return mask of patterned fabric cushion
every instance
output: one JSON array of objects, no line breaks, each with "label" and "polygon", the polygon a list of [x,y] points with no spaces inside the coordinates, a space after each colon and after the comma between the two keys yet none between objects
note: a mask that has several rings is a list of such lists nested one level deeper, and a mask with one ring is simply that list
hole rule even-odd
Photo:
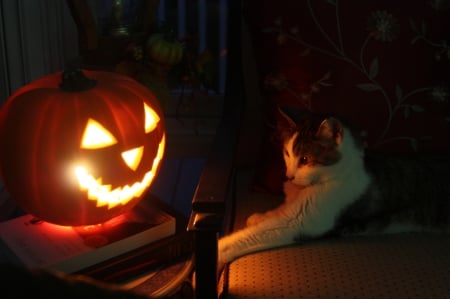
[{"label": "patterned fabric cushion", "polygon": [[[219,291],[223,294],[221,298],[272,299],[309,298],[450,298],[450,236],[427,234],[391,234],[393,235],[366,236],[317,240],[297,245],[284,247],[247,255],[232,262],[222,277]],[[253,170],[240,170],[237,174],[237,189],[233,229],[236,230],[244,226],[246,218],[253,212],[262,212],[279,204],[282,197],[268,193],[259,193],[249,189],[253,175]]]},{"label": "patterned fabric cushion", "polygon": [[228,273],[224,298],[268,299],[329,298],[450,298],[450,286],[448,282],[450,262],[450,238],[421,234],[403,234],[398,236],[391,235],[371,237],[357,237],[344,240],[329,240],[282,248],[242,257],[231,264]]},{"label": "patterned fabric cushion", "polygon": [[335,113],[344,117],[359,127],[369,147],[385,151],[406,152],[450,152],[450,117],[450,1],[432,1],[426,0],[410,1],[372,0],[301,0],[280,2],[269,0],[245,0],[245,16],[250,28],[259,74],[259,84],[264,96],[264,110],[267,127],[264,161],[256,181],[257,187],[273,192],[279,192],[282,178],[282,161],[277,145],[271,142],[270,129],[276,119],[275,105],[294,106],[320,112]]}]

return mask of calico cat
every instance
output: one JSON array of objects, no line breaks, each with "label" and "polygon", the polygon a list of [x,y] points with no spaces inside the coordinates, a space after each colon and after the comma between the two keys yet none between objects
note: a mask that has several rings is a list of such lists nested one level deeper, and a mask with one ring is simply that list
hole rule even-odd
[{"label": "calico cat", "polygon": [[449,232],[450,225],[450,157],[406,155],[392,155],[368,152],[365,148],[358,132],[338,117],[322,115],[300,111],[288,112],[279,110],[284,120],[280,123],[278,135],[283,145],[283,153],[286,170],[286,180],[284,184],[284,202],[278,207],[265,213],[251,215],[247,220],[247,226],[219,239],[219,267],[245,254],[291,244],[308,239],[333,235],[342,235],[423,231],[436,232]]}]

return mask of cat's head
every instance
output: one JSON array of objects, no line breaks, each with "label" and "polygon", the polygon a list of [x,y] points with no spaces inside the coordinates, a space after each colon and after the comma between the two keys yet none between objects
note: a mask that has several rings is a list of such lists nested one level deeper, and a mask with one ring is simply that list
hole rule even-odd
[{"label": "cat's head", "polygon": [[[283,154],[286,170],[286,178],[295,184],[303,187],[313,185],[324,181],[330,178],[336,170],[334,166],[338,164],[348,154],[349,145],[344,145],[346,140],[355,146],[354,137],[349,135],[349,131],[342,121],[336,117],[308,112],[304,111],[280,109],[281,121],[278,125],[278,133],[283,146]],[[360,147],[356,146],[354,151],[360,151]]]}]

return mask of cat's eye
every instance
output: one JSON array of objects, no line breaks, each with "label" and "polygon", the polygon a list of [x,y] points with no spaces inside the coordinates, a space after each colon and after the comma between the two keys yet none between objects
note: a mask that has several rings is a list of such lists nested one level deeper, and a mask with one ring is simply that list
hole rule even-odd
[{"label": "cat's eye", "polygon": [[303,165],[308,163],[308,158],[306,156],[302,156],[300,159],[300,164],[304,164]]},{"label": "cat's eye", "polygon": [[285,156],[289,157],[290,156],[288,151],[286,150],[285,149],[284,154]]}]

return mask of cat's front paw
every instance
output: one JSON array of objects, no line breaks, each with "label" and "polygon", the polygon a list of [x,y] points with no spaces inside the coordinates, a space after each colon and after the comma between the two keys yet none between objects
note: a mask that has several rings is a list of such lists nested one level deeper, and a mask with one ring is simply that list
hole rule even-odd
[{"label": "cat's front paw", "polygon": [[247,226],[252,226],[257,224],[261,222],[266,218],[264,213],[254,213],[247,218],[246,223]]},{"label": "cat's front paw", "polygon": [[226,236],[219,239],[218,244],[218,268],[222,268],[225,264],[230,262],[233,261],[237,253],[233,246],[235,243],[234,233],[233,235]]}]

